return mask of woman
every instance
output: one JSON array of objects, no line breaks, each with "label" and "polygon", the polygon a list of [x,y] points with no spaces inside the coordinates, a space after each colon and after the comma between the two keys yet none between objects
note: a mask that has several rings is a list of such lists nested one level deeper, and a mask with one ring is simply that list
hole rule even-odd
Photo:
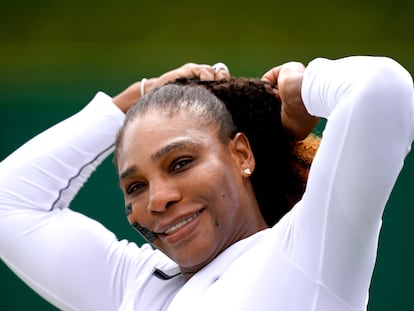
[{"label": "woman", "polygon": [[[101,93],[81,112],[37,137],[1,163],[0,247],[3,261],[58,308],[73,310],[252,310],[363,310],[366,306],[383,210],[413,140],[413,89],[411,75],[396,62],[387,58],[351,57],[338,60],[316,59],[305,68],[300,63],[288,63],[270,70],[262,78],[264,82],[277,86],[273,95],[282,100],[274,124],[280,124],[276,151],[268,150],[279,161],[290,163],[299,145],[291,140],[305,138],[321,118],[328,119],[322,140],[311,167],[305,191],[299,201],[287,187],[281,192],[277,191],[281,185],[268,180],[275,192],[275,209],[288,208],[275,217],[265,216],[259,187],[252,179],[262,163],[256,157],[257,144],[246,133],[239,131],[240,125],[223,105],[225,99],[202,87],[169,85],[154,89],[133,108],[129,109],[143,92],[179,77],[213,80],[230,79],[223,69],[215,72],[210,66],[190,64],[144,84],[138,83],[112,99]],[[115,159],[125,200],[128,221],[151,242],[142,246],[120,241],[98,223],[67,208],[70,201],[97,164],[110,153],[119,128],[116,144]],[[298,175],[281,170],[279,174],[299,180]],[[120,110],[128,112],[126,120]],[[384,138],[388,148],[383,148]]]}]

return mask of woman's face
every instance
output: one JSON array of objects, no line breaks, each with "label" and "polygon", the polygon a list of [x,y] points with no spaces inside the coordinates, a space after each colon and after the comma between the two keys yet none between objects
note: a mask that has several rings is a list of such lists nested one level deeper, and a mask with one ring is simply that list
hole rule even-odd
[{"label": "woman's face", "polygon": [[254,168],[254,160],[245,137],[239,135],[226,145],[219,141],[213,127],[204,127],[193,119],[186,119],[176,116],[170,119],[151,111],[143,116],[139,116],[128,125],[123,137],[122,148],[118,154],[118,166],[121,186],[126,204],[131,204],[132,209],[127,218],[131,224],[135,222],[156,234],[154,245],[179,264],[183,273],[192,273],[197,271],[233,243],[262,229],[266,226],[260,215],[250,184],[243,171],[246,167]]}]

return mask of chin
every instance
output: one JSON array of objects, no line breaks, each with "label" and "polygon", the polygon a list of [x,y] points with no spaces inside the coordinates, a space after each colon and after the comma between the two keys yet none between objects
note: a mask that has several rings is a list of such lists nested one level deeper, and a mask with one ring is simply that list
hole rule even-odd
[{"label": "chin", "polygon": [[179,256],[172,259],[179,265],[179,266],[182,272],[190,272],[194,273],[200,270],[205,266],[209,264],[217,255],[215,252],[209,252],[202,255],[200,255],[200,253],[195,254],[192,252],[188,253],[188,252],[183,256]]}]

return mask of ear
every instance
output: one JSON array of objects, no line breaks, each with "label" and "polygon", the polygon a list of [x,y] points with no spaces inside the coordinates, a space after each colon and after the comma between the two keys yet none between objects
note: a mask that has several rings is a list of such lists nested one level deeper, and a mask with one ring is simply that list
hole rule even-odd
[{"label": "ear", "polygon": [[254,156],[249,143],[248,139],[245,134],[241,133],[237,133],[232,141],[232,150],[233,154],[236,158],[240,171],[245,177],[249,177],[254,170],[255,166],[255,161]]}]

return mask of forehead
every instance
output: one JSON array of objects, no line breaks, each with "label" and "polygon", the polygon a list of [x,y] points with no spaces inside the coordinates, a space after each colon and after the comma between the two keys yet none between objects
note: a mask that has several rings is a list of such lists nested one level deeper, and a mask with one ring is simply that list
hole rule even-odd
[{"label": "forehead", "polygon": [[134,119],[129,122],[124,131],[124,138],[135,136],[139,136],[140,139],[157,136],[172,136],[190,132],[204,132],[212,129],[212,126],[210,126],[200,118],[190,113],[182,113],[167,114],[155,109],[150,109],[143,114],[135,116]]},{"label": "forehead", "polygon": [[122,142],[122,146],[119,152],[119,162],[123,161],[127,158],[133,155],[136,157],[145,155],[147,156],[152,155],[158,150],[178,140],[184,140],[188,142],[193,142],[193,145],[211,144],[218,141],[218,139],[215,128],[211,125],[208,125],[193,117],[186,117],[180,114],[172,116],[166,116],[155,111],[149,111],[143,115],[139,115],[129,122],[124,131]]}]

